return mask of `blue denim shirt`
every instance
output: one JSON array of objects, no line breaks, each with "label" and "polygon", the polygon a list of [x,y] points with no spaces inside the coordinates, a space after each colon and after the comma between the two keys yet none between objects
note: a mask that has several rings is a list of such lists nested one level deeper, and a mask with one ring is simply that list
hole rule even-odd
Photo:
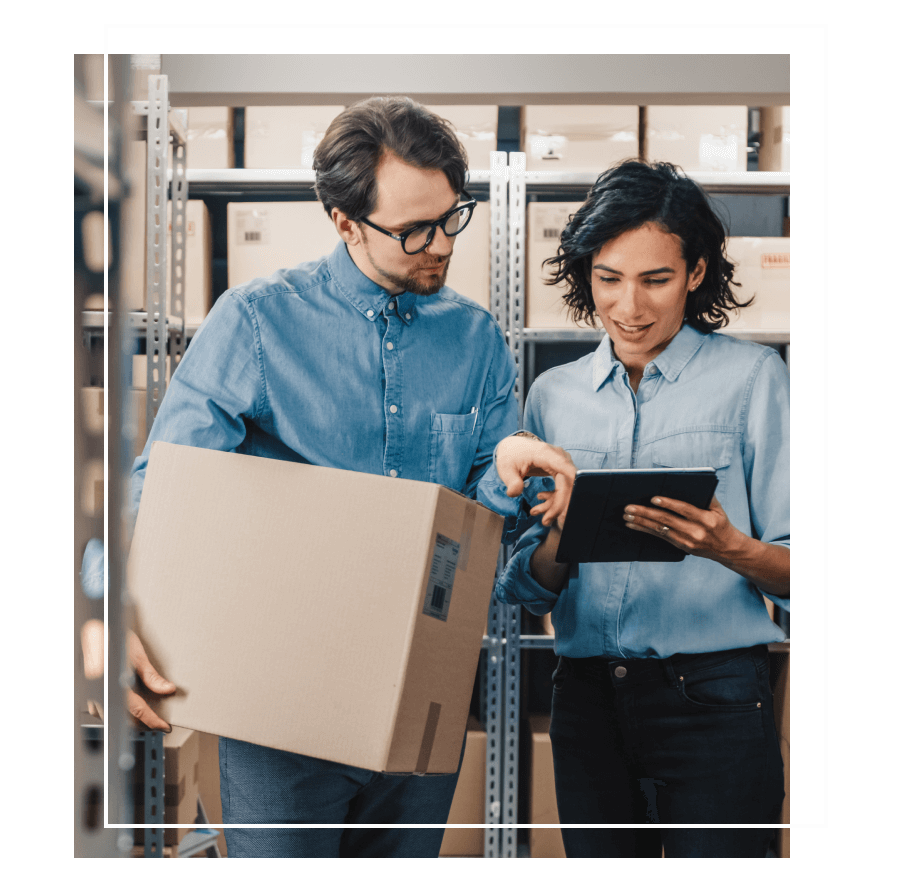
[{"label": "blue denim shirt", "polygon": [[[517,429],[514,363],[498,325],[488,311],[446,287],[430,297],[404,293],[394,297],[364,275],[355,265],[342,241],[329,256],[243,284],[222,294],[198,331],[173,375],[143,451],[132,467],[132,505],[137,510],[152,442],[162,441],[356,471],[440,483],[474,498],[497,442]],[[510,513],[509,500],[498,500],[502,512]]]},{"label": "blue denim shirt", "polygon": [[[530,390],[524,413],[524,428],[567,450],[579,469],[713,466],[719,479],[716,496],[732,523],[745,534],[766,542],[789,546],[789,388],[787,368],[774,349],[715,333],[703,335],[685,324],[662,354],[646,366],[636,394],[632,391],[624,365],[615,358],[608,335],[593,354],[541,374]],[[762,593],[746,579],[716,562],[690,555],[681,563],[620,562],[572,565],[567,584],[558,597],[540,586],[531,575],[530,557],[548,530],[535,523],[521,534],[496,590],[500,600],[522,604],[536,615],[552,611],[556,653],[563,656],[668,657],[675,653],[698,653],[784,640],[784,633],[769,617]],[[493,467],[484,480],[498,499],[504,490]],[[775,604],[789,611],[789,600],[769,596]]]}]

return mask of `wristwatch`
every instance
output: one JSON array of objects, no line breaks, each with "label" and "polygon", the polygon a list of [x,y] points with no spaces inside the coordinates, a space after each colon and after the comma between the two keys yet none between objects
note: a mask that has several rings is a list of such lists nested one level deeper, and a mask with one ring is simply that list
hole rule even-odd
[{"label": "wristwatch", "polygon": [[532,433],[524,430],[521,430],[511,435],[518,436],[525,437],[533,439],[537,441],[543,441],[539,437]]}]

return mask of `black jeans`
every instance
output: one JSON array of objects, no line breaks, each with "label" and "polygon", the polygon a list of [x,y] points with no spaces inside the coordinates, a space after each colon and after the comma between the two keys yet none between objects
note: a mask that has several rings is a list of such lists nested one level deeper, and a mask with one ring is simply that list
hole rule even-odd
[{"label": "black jeans", "polygon": [[[567,857],[659,856],[664,844],[666,857],[763,857],[774,830],[767,827],[778,820],[783,797],[783,770],[768,673],[768,650],[765,646],[702,654],[678,654],[666,659],[561,658],[554,679],[550,735],[552,746],[560,824],[659,824],[639,829],[562,829]],[[667,824],[754,824],[761,828],[737,829],[666,829]]]}]

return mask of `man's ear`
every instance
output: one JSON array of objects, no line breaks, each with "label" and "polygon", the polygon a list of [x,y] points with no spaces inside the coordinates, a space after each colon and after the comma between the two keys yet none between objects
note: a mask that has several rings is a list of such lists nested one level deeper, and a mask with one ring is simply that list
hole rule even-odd
[{"label": "man's ear", "polygon": [[353,246],[360,244],[361,240],[361,232],[360,227],[356,222],[349,219],[347,215],[337,208],[332,208],[331,213],[332,220],[338,233],[347,244]]}]

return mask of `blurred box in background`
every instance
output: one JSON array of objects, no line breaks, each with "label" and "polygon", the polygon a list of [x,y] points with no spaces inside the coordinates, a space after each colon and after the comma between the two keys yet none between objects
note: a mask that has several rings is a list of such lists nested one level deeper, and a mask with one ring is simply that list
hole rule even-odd
[{"label": "blurred box in background", "polygon": [[343,106],[259,106],[245,108],[244,166],[249,169],[296,169],[311,170],[313,166],[313,153],[333,119],[343,110]]},{"label": "blurred box in background", "polygon": [[[447,823],[460,825],[467,823],[481,825],[485,823],[486,757],[487,735],[478,719],[470,715],[467,725],[466,744],[458,781]],[[440,856],[484,856],[484,829],[457,829],[447,828],[440,849]]]},{"label": "blurred box in background", "polygon": [[760,139],[758,167],[759,171],[790,171],[790,106],[785,106],[760,108]]},{"label": "blurred box in background", "polygon": [[581,207],[581,202],[531,202],[527,204],[526,227],[527,231],[526,252],[525,306],[524,326],[528,328],[583,328],[587,325],[578,325],[568,318],[568,309],[562,300],[564,284],[549,286],[544,283],[550,269],[542,266],[544,260],[556,256],[560,241],[560,234],[568,222],[569,217]]},{"label": "blurred box in background", "polygon": [[526,170],[531,171],[551,172],[562,171],[587,171],[598,175],[616,162],[628,158],[635,158],[639,155],[638,133],[639,111],[638,106],[596,105],[528,105],[521,109],[521,145],[526,154]]},{"label": "blurred box in background", "polygon": [[298,202],[250,202],[228,203],[227,208],[228,241],[227,245],[228,281],[229,289],[259,277],[267,277],[280,269],[294,267],[302,262],[317,260],[330,254],[341,238],[318,200]]},{"label": "blurred box in background", "polygon": [[747,133],[748,111],[747,106],[647,106],[646,111],[646,133],[643,154],[649,161],[665,161],[680,166],[685,172],[706,171],[726,172],[747,171]]},{"label": "blurred box in background", "polygon": [[[212,233],[208,209],[204,201],[188,199],[186,207],[185,220],[184,314],[186,324],[199,325],[212,307],[213,299],[212,276]],[[172,238],[172,204],[170,200],[168,211],[169,252],[167,257],[170,263],[175,260],[174,242]],[[174,312],[173,289],[170,284],[167,288],[167,311],[171,316]],[[171,281],[171,269],[168,276]]]},{"label": "blurred box in background", "polygon": [[741,284],[734,289],[736,300],[743,302],[754,296],[755,300],[749,307],[741,309],[738,314],[732,314],[726,329],[790,330],[790,237],[730,237],[726,244],[726,255],[736,266],[733,279]]},{"label": "blurred box in background", "polygon": [[474,211],[471,220],[465,229],[453,239],[453,251],[445,285],[490,310],[490,206],[488,202],[479,202]]},{"label": "blurred box in background", "polygon": [[[531,781],[530,785],[531,811],[530,822],[536,824],[560,824],[556,800],[552,752],[549,735],[550,716],[529,716],[532,745]],[[530,854],[532,858],[565,858],[565,851],[560,828],[530,828]]]},{"label": "blurred box in background", "polygon": [[181,110],[187,115],[187,141],[186,152],[187,168],[196,169],[225,169],[234,167],[233,109],[229,107],[189,107]]}]

